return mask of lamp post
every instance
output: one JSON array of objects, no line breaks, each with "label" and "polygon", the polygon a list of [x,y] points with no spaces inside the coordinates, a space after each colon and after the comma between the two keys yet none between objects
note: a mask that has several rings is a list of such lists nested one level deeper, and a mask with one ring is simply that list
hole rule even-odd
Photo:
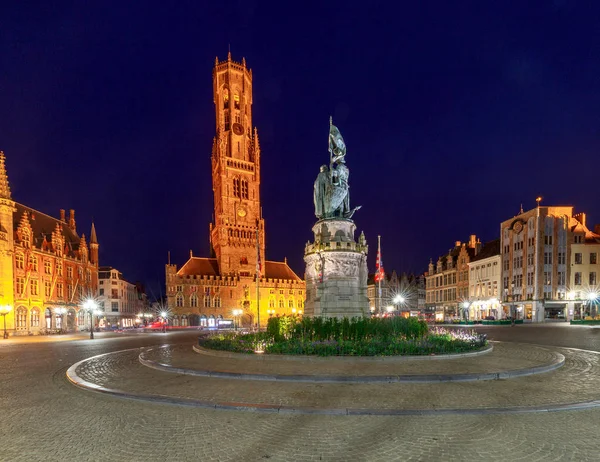
[{"label": "lamp post", "polygon": [[2,315],[4,319],[3,318],[4,323],[3,328],[4,326],[4,333],[3,337],[4,339],[8,339],[9,337],[8,333],[6,329],[6,316],[11,310],[12,312],[12,306],[10,305],[1,305],[0,308],[0,315]]},{"label": "lamp post", "polygon": [[97,310],[98,305],[96,301],[92,299],[89,299],[84,302],[83,306],[86,311],[89,312],[90,316],[90,339],[94,339],[94,323],[93,318],[94,314],[99,313]]},{"label": "lamp post", "polygon": [[[469,310],[470,304],[468,301],[464,301],[462,304],[463,311],[463,315],[466,322],[469,320]],[[481,315],[479,318],[475,318],[477,319],[481,319]]]},{"label": "lamp post", "polygon": [[239,327],[240,322],[239,321],[240,317],[243,313],[243,310],[241,309],[234,309],[232,312],[234,316],[235,326],[235,330],[237,331]]},{"label": "lamp post", "polygon": [[269,316],[270,317],[271,317],[275,314],[275,310],[273,309],[268,309],[267,312]]},{"label": "lamp post", "polygon": [[396,295],[393,300],[393,302],[396,306],[396,311],[400,312],[400,305],[404,303],[405,302],[405,298],[401,295]]},{"label": "lamp post", "polygon": [[161,317],[163,322],[163,330],[162,328],[163,333],[166,333],[166,329],[168,321],[167,313],[166,311],[162,311],[160,314]]},{"label": "lamp post", "polygon": [[390,305],[386,307],[386,310],[389,316],[390,315],[392,314],[394,310],[394,306],[392,305]]}]

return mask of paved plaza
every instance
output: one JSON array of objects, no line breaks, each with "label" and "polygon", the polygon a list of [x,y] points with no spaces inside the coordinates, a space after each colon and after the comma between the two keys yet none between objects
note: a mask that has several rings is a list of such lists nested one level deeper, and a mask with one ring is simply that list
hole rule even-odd
[{"label": "paved plaza", "polygon": [[[285,403],[332,407],[339,405],[443,409],[527,406],[543,403],[571,403],[600,399],[599,354],[572,349],[600,351],[600,329],[562,325],[481,327],[491,340],[499,340],[493,352],[481,356],[480,371],[492,370],[503,349],[513,357],[504,365],[516,369],[550,361],[556,352],[565,356],[565,365],[554,371],[520,378],[460,383],[385,384],[279,383],[194,377],[151,369],[140,364],[137,358],[143,347],[171,345],[148,352],[150,358],[168,364],[170,355],[174,366],[192,366],[196,353],[190,352],[198,332],[175,332],[167,334],[98,335],[96,340],[72,339],[67,341],[11,340],[0,344],[0,433],[2,437],[0,461],[65,460],[106,461],[129,460],[487,460],[598,460],[597,428],[600,423],[600,409],[571,411],[492,414],[451,414],[379,416],[283,414],[201,408],[119,398],[74,387],[66,378],[66,370],[75,363],[103,353],[117,352],[91,364],[81,375],[110,387],[150,394],[171,395],[181,393],[193,398]],[[270,366],[241,364],[221,365],[212,358],[203,365],[247,372],[253,366],[266,373]],[[456,361],[457,371],[470,371],[465,359],[430,361],[429,371],[446,370],[450,361]],[[393,366],[395,373],[415,372],[415,365]],[[282,366],[281,373],[295,373],[297,366]],[[362,375],[385,371],[381,363]],[[518,349],[526,353],[518,353],[513,343],[529,344]],[[343,367],[335,373],[351,373]],[[313,370],[324,373],[320,364]]]}]

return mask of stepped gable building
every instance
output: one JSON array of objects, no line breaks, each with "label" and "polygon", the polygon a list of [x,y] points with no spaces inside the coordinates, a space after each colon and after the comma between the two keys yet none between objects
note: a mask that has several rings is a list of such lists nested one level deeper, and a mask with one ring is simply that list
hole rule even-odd
[{"label": "stepped gable building", "polygon": [[46,331],[63,330],[73,331],[89,326],[89,316],[80,306],[84,296],[96,294],[98,283],[98,256],[99,246],[94,225],[92,224],[89,244],[84,235],[79,235],[76,228],[75,211],[70,209],[68,220],[64,210],[60,210],[60,218],[57,219],[12,200],[5,163],[5,155],[0,150],[0,305],[9,305],[11,310],[6,317],[6,327],[10,335],[35,334]]},{"label": "stepped gable building", "polygon": [[447,253],[439,257],[436,264],[430,261],[426,278],[426,313],[428,317],[434,316],[437,322],[446,321],[460,318],[460,303],[469,300],[469,262],[481,251],[481,242],[472,234],[466,244],[456,240],[454,248]]},{"label": "stepped gable building", "polygon": [[213,70],[213,97],[216,119],[216,135],[213,140],[211,166],[214,201],[214,221],[209,227],[212,258],[202,258],[193,256],[180,268],[169,262],[166,266],[167,302],[175,317],[174,323],[182,326],[191,325],[216,326],[220,319],[232,318],[234,309],[242,309],[240,319],[243,325],[256,325],[258,320],[256,280],[257,272],[259,277],[260,323],[265,324],[269,316],[302,313],[304,308],[305,282],[292,271],[286,262],[266,261],[265,256],[266,239],[260,199],[260,167],[261,153],[257,130],[252,124],[252,71],[247,68],[244,58],[241,63],[233,62],[229,53],[226,61],[220,62],[216,58]]}]

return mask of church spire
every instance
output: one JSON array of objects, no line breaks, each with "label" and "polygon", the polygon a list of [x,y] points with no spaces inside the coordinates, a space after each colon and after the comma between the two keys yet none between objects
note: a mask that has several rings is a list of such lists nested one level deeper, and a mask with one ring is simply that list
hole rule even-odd
[{"label": "church spire", "polygon": [[94,223],[93,221],[91,227],[90,240],[90,244],[98,244],[96,232]]},{"label": "church spire", "polygon": [[0,198],[11,199],[11,195],[8,178],[5,165],[5,156],[3,151],[0,151]]}]

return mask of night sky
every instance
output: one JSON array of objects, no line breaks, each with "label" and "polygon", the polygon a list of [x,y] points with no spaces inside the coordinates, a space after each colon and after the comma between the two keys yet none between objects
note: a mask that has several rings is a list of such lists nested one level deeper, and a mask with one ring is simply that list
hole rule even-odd
[{"label": "night sky", "polygon": [[536,195],[544,196],[543,205],[572,205],[588,214],[588,224],[599,223],[598,180],[600,161],[600,2],[559,0],[539,1],[284,2],[106,1],[98,2],[6,2],[0,8],[0,150],[4,150],[14,199],[56,217],[60,208],[75,208],[78,230],[88,236],[92,217],[98,231],[101,264],[118,267],[129,281],[142,280],[156,296],[163,284],[168,249],[174,263],[184,264],[191,248],[197,256],[209,256],[208,230],[213,208],[210,169],[211,144],[215,129],[211,74],[215,56],[225,60],[230,45],[234,61],[245,58],[254,75],[253,115],[261,143],[263,212],[266,220],[268,260],[288,259],[296,273],[303,275],[302,254],[313,224],[312,187],[320,165],[328,162],[327,139],[330,113],[347,142],[352,204],[364,206],[353,218],[371,245],[369,267],[374,269],[377,237],[380,233],[386,270],[424,271],[428,262],[473,233],[485,241],[498,237],[500,222],[534,206]]}]

